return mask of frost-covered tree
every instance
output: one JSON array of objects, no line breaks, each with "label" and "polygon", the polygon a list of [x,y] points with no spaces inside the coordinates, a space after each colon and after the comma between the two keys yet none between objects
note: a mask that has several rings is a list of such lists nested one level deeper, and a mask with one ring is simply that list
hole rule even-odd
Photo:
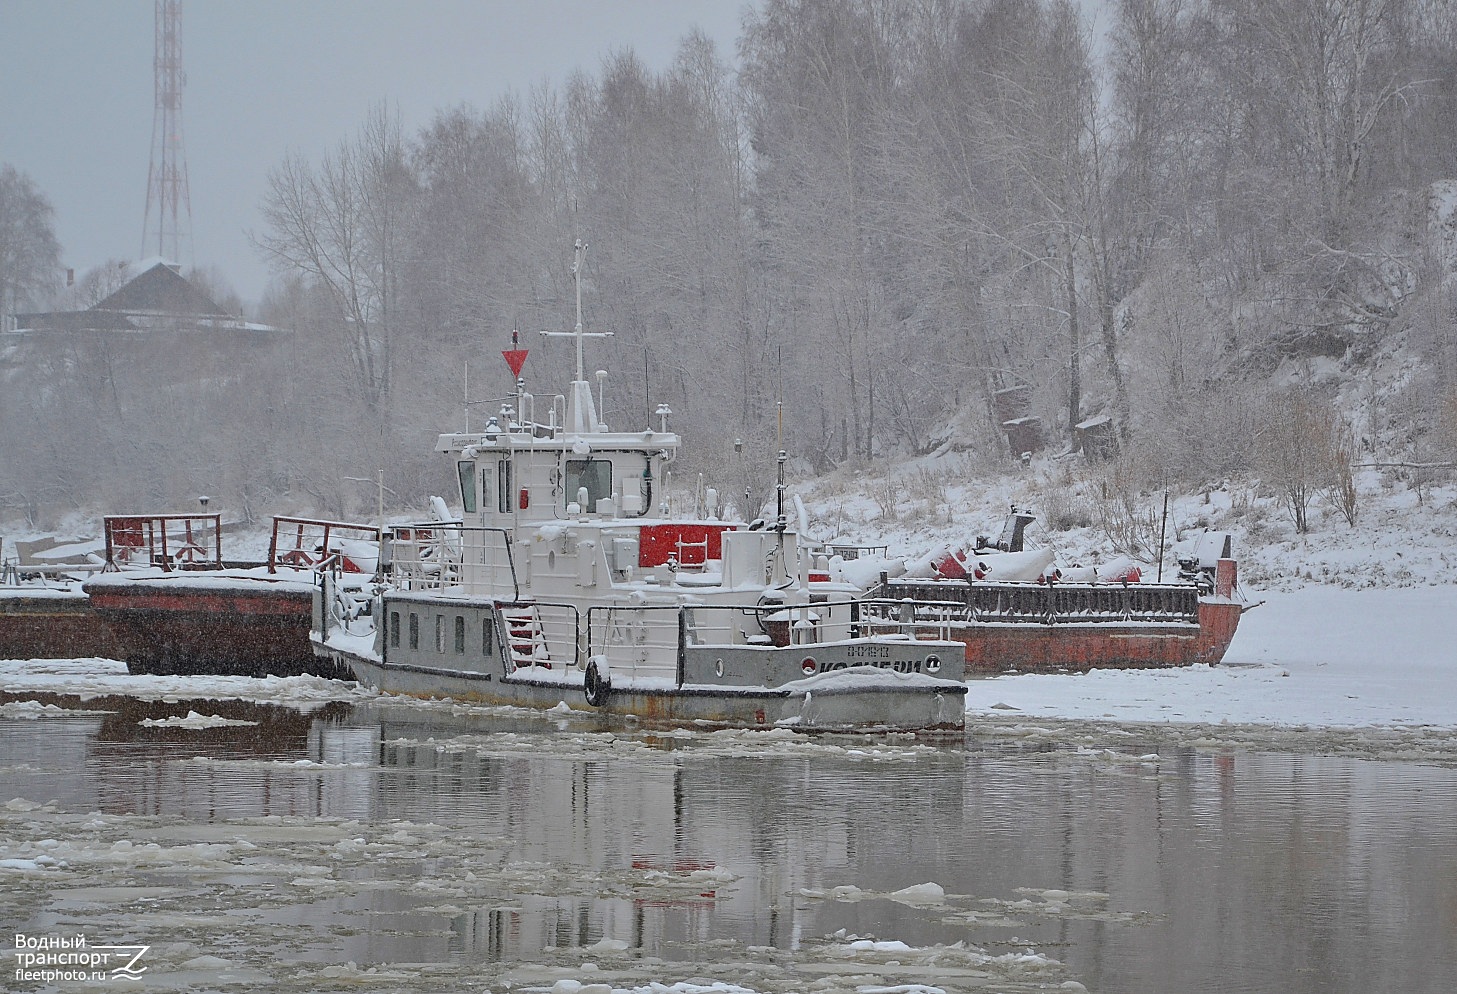
[{"label": "frost-covered tree", "polygon": [[[877,355],[892,320],[883,279],[884,218],[874,162],[896,84],[896,41],[900,36],[895,7],[870,0],[844,3],[821,0],[780,0],[768,3],[746,26],[744,80],[748,91],[752,141],[758,166],[755,211],[763,227],[765,262],[777,275],[777,337],[786,345],[794,371],[813,369],[822,387],[820,415],[829,419],[821,434],[839,433],[843,456],[870,458],[876,449]],[[809,384],[797,384],[796,393],[808,393]]]},{"label": "frost-covered tree", "polygon": [[1350,478],[1350,465],[1353,454],[1350,431],[1330,402],[1306,388],[1293,388],[1271,394],[1262,407],[1259,428],[1254,441],[1254,464],[1264,483],[1273,489],[1290,516],[1299,534],[1310,531],[1309,505],[1321,493],[1334,494],[1352,525],[1355,517],[1355,500]]},{"label": "frost-covered tree", "polygon": [[1423,142],[1400,124],[1427,100],[1433,81],[1424,74],[1422,0],[1294,0],[1276,5],[1250,0],[1210,0],[1203,28],[1206,80],[1201,104],[1224,129],[1208,152],[1215,160],[1209,218],[1233,257],[1242,292],[1259,302],[1266,318],[1263,333],[1285,351],[1340,353],[1354,331],[1382,327],[1393,319],[1412,259],[1403,259],[1381,240],[1401,195],[1398,179],[1409,170],[1392,165],[1404,157],[1407,137]]},{"label": "frost-covered tree", "polygon": [[376,416],[388,411],[400,279],[417,187],[397,118],[382,105],[374,110],[354,139],[344,141],[316,167],[292,155],[270,173],[262,212],[267,228],[258,242],[283,275],[300,274],[326,292],[336,307],[329,328],[346,357],[355,385],[370,412]]},{"label": "frost-covered tree", "polygon": [[0,323],[23,308],[37,306],[59,285],[59,246],[53,228],[53,209],[49,201],[28,176],[7,165],[0,165]]}]

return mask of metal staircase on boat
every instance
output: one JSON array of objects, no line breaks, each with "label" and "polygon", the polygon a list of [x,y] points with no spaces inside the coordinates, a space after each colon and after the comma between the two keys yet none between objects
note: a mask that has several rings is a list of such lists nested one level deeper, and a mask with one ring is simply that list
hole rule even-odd
[{"label": "metal staircase on boat", "polygon": [[507,633],[507,647],[512,671],[533,666],[551,669],[551,659],[541,618],[535,605],[502,607],[501,614]]}]

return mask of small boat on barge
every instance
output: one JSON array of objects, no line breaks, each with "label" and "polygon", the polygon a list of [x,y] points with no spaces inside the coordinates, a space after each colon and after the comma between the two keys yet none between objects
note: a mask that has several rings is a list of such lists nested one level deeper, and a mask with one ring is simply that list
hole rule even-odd
[{"label": "small boat on barge", "polygon": [[964,729],[963,651],[929,615],[907,624],[865,623],[873,606],[852,586],[810,573],[811,560],[781,511],[773,525],[718,521],[711,500],[705,518],[673,518],[660,489],[681,442],[660,405],[658,428],[613,432],[602,422],[583,368],[583,339],[604,336],[581,328],[580,242],[574,267],[578,282],[575,331],[577,371],[567,395],[551,399],[540,422],[520,371],[524,350],[506,354],[517,378],[517,398],[479,432],[442,434],[435,448],[455,463],[462,517],[458,525],[396,526],[385,543],[385,576],[365,604],[335,587],[336,572],[324,570],[315,601],[314,652],[366,684],[388,692],[630,716],[654,723],[826,731]]}]

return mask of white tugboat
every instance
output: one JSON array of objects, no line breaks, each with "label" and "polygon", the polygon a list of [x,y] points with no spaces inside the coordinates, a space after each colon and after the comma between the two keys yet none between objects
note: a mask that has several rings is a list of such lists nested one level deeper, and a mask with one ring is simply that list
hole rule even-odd
[{"label": "white tugboat", "polygon": [[[776,523],[744,525],[718,520],[711,500],[705,518],[671,518],[661,487],[680,444],[661,406],[657,430],[613,431],[602,423],[583,369],[583,340],[604,335],[582,332],[580,276],[583,246],[577,243],[577,328],[576,365],[569,395],[545,402],[545,423],[537,417],[538,402],[517,378],[517,402],[479,432],[440,435],[437,447],[457,465],[462,519],[392,528],[372,603],[350,604],[324,572],[315,598],[314,651],[380,691],[527,706],[598,710],[656,722],[820,730],[961,730],[964,726],[964,646],[949,637],[949,620],[868,603],[854,586],[812,569],[812,550],[802,547],[781,510]],[[523,352],[507,354],[518,376]]]}]

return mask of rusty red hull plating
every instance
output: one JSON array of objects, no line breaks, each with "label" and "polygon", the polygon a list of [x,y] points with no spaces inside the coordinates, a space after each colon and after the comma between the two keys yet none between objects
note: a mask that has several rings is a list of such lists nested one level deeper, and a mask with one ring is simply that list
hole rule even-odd
[{"label": "rusty red hull plating", "polygon": [[315,658],[308,638],[311,624],[311,591],[285,588],[250,591],[178,586],[162,589],[138,583],[134,585],[110,585],[89,590],[94,609],[112,631],[131,672],[144,673],[242,675],[249,676],[314,674],[324,676],[338,676],[332,663]]},{"label": "rusty red hull plating", "polygon": [[967,672],[993,673],[1012,672],[1085,671],[1100,668],[1157,668],[1220,663],[1236,632],[1242,608],[1240,604],[1200,600],[1197,624],[1080,624],[1076,623],[1028,624],[979,623],[952,627],[952,637],[966,643]]},{"label": "rusty red hull plating", "polygon": [[78,593],[74,596],[7,596],[0,599],[0,658],[21,659],[102,657],[117,658],[120,650],[118,644],[85,595]]}]

